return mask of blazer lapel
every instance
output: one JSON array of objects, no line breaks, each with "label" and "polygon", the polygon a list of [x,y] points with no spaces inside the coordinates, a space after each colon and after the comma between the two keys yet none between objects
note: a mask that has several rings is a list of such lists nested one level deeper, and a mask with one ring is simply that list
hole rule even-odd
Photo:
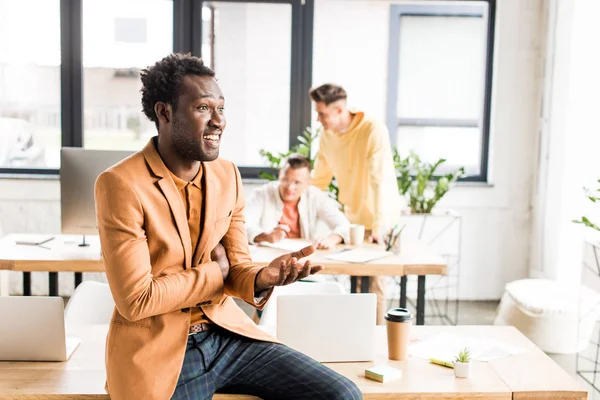
[{"label": "blazer lapel", "polygon": [[143,150],[143,153],[150,167],[155,175],[159,178],[158,185],[163,194],[166,198],[177,227],[184,250],[185,259],[184,263],[185,269],[190,268],[192,260],[192,253],[191,238],[186,214],[184,206],[176,186],[170,177],[170,173],[157,152],[153,137]]},{"label": "blazer lapel", "polygon": [[200,233],[200,238],[196,250],[196,254],[194,258],[194,266],[198,263],[203,255],[205,254],[211,237],[214,230],[214,225],[216,217],[216,200],[215,196],[219,189],[218,185],[218,181],[215,177],[213,172],[210,167],[210,163],[202,162],[204,175],[203,179],[204,179],[203,191],[204,195],[203,208],[203,224]]}]

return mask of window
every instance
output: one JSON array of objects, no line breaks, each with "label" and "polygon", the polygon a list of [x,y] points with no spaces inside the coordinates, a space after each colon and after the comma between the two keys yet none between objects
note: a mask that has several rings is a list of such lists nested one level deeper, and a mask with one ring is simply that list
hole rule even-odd
[{"label": "window", "polygon": [[[173,42],[173,5],[171,1],[159,0],[114,0],[98,2],[97,0],[82,0],[83,26],[83,113],[83,143],[84,147],[94,149],[141,150],[150,138],[156,134],[155,126],[141,111],[140,82],[139,71],[172,52]],[[114,26],[114,36],[110,33]]]},{"label": "window", "polygon": [[25,2],[0,0],[0,173],[58,174],[61,146],[139,151],[156,132],[155,126],[141,112],[139,71],[173,51],[201,56],[217,73],[227,97],[228,128],[221,155],[237,162],[244,178],[255,177],[265,166],[258,149],[285,151],[298,142],[296,138],[310,122],[310,103],[308,92],[311,84],[313,0],[211,1],[195,0],[33,0]]},{"label": "window", "polygon": [[34,0],[25,2],[17,1],[0,1],[0,172],[9,173],[22,170],[40,173],[50,172],[58,168],[61,142],[60,73],[61,58],[60,15],[60,0]]},{"label": "window", "polygon": [[[230,2],[212,2],[214,17],[214,53],[210,54],[215,62],[215,72],[225,96],[227,126],[221,148],[220,155],[240,165],[248,166],[264,164],[258,151],[262,148],[272,151],[284,152],[289,148],[291,65],[291,28],[292,16],[291,4],[274,4]],[[270,21],[267,28],[262,22],[266,20]]]},{"label": "window", "polygon": [[115,18],[115,42],[136,43],[145,43],[147,40],[146,23],[146,19],[142,18]]},{"label": "window", "polygon": [[387,123],[392,143],[396,145],[401,154],[406,155],[410,149],[429,162],[442,158],[448,159],[437,172],[443,173],[463,165],[470,181],[487,181],[491,74],[493,35],[493,9],[491,3],[480,1],[462,3],[452,2],[431,4],[395,5],[391,7],[389,53]]},{"label": "window", "polygon": [[[202,15],[202,56],[214,69],[225,96],[227,126],[221,148],[221,156],[231,160],[241,167],[255,167],[266,164],[258,152],[262,149],[275,152],[285,152],[296,143],[296,138],[309,123],[309,119],[302,115],[303,108],[309,107],[308,94],[309,83],[301,87],[302,67],[296,57],[302,50],[301,34],[293,35],[293,27],[301,26],[302,9],[300,0],[266,2],[222,1],[203,2]],[[299,105],[304,97],[304,105]]]}]

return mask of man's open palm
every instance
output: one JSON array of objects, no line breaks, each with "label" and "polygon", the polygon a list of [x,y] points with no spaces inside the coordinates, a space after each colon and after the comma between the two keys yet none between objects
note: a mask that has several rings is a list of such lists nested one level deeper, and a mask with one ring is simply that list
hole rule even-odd
[{"label": "man's open palm", "polygon": [[311,265],[310,260],[306,260],[304,263],[300,263],[299,260],[312,254],[316,251],[313,245],[304,248],[298,251],[282,255],[276,258],[266,267],[260,271],[256,279],[256,290],[261,291],[276,286],[287,285],[324,269],[323,265]]}]

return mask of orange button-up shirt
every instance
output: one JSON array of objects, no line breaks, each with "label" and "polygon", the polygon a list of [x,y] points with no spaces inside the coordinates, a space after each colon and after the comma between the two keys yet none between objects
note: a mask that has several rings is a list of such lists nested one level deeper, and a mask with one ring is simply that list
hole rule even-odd
[{"label": "orange button-up shirt", "polygon": [[287,234],[287,238],[301,238],[301,232],[299,214],[298,205],[299,201],[293,202],[287,202],[283,201],[283,212],[279,222],[279,224],[285,225],[289,226],[290,230]]},{"label": "orange button-up shirt", "polygon": [[[200,236],[200,227],[202,222],[203,204],[202,175],[204,174],[201,165],[198,173],[192,181],[188,182],[178,177],[171,172],[170,174],[179,192],[185,208],[188,222],[193,253],[194,255]],[[200,307],[193,307],[191,310],[191,319],[190,326],[203,322],[210,322],[206,317]]]}]

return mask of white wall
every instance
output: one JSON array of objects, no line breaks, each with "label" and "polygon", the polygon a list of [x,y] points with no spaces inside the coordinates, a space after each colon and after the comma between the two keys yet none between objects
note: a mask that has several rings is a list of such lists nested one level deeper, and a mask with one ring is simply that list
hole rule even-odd
[{"label": "white wall", "polygon": [[[530,201],[536,162],[543,40],[544,0],[499,0],[497,10],[490,170],[491,185],[468,185],[457,187],[443,200],[441,206],[455,209],[462,215],[463,229],[460,297],[464,299],[499,299],[505,283],[526,276],[529,263],[530,221]],[[315,84],[344,76],[345,71],[352,72],[352,78],[336,80],[350,92],[350,101],[372,112],[379,118],[384,118],[387,65],[388,1],[360,1],[316,0],[315,36],[324,35],[341,47],[332,53],[331,48],[315,38],[314,60],[315,72],[313,79]],[[59,186],[57,181],[17,180],[2,179],[0,183],[0,218],[5,233],[18,232],[58,232],[60,228]],[[360,27],[344,22],[352,16],[365,20],[375,18],[386,23]],[[34,274],[34,290],[47,290],[45,274],[38,276]],[[72,288],[72,280],[69,273],[61,277],[61,288]],[[326,15],[338,16],[336,25],[328,25]],[[19,289],[16,276],[10,286]]]},{"label": "white wall", "polygon": [[600,26],[595,18],[600,12],[600,2],[593,0],[552,0],[549,8],[550,14],[548,52],[544,98],[544,122],[541,139],[540,173],[536,183],[536,194],[534,198],[535,222],[532,234],[532,262],[530,267],[532,275],[554,279],[574,284],[579,281],[582,259],[582,238],[592,232],[570,222],[584,215],[600,220],[600,205],[595,206],[584,198],[583,186],[598,188],[596,181],[600,176],[600,162],[598,156],[600,141],[597,117],[600,111],[600,52],[596,43],[600,33]]}]

